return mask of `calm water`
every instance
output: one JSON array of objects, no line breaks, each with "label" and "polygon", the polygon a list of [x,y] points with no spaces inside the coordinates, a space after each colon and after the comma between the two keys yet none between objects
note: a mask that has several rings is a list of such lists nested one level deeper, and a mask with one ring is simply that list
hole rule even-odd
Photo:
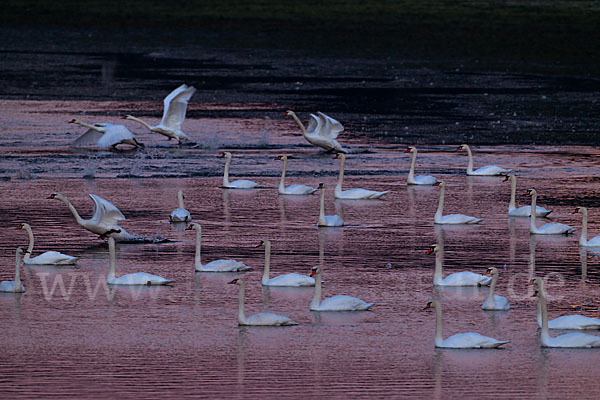
[{"label": "calm water", "polygon": [[[67,145],[83,131],[65,122],[82,107],[97,114],[139,108],[140,104],[120,102],[37,102],[3,100],[0,115],[4,132],[0,137],[0,216],[0,279],[14,279],[14,248],[27,245],[27,233],[13,229],[21,222],[31,223],[36,239],[34,254],[53,249],[82,257],[76,267],[24,267],[25,295],[0,295],[0,390],[12,398],[68,397],[125,398],[158,397],[383,397],[419,396],[426,398],[486,397],[503,398],[598,398],[600,394],[599,350],[548,350],[540,348],[535,315],[535,302],[524,285],[533,273],[548,277],[550,317],[573,312],[599,317],[599,257],[580,253],[577,234],[567,237],[530,237],[527,220],[506,218],[510,186],[500,178],[468,178],[463,174],[468,158],[452,146],[421,147],[416,171],[438,176],[448,182],[445,213],[459,212],[486,218],[480,226],[442,228],[432,226],[440,189],[406,187],[405,181],[411,157],[398,145],[376,145],[355,139],[341,142],[350,146],[344,186],[393,191],[379,201],[332,201],[339,162],[306,146],[290,119],[189,119],[183,126],[199,145],[180,148],[146,132],[138,136],[148,147],[138,152],[97,152],[69,149]],[[580,227],[580,216],[571,214],[577,204],[590,207],[590,235],[594,237],[600,224],[597,148],[588,147],[474,147],[475,165],[494,164],[518,169],[517,203],[527,204],[526,188],[536,187],[540,204],[553,210],[551,219]],[[77,225],[64,203],[45,198],[56,190],[67,196],[85,219],[91,217],[91,192],[114,202],[128,219],[121,224],[130,232],[167,237],[171,242],[160,244],[121,244],[117,246],[117,274],[145,271],[176,280],[172,287],[107,288],[108,252],[103,241]],[[193,272],[195,234],[168,224],[179,188],[185,191],[187,209],[203,227],[203,261],[233,257],[255,268],[242,276],[247,281],[246,314],[267,310],[292,317],[300,326],[280,328],[239,328],[236,321],[238,287],[226,283],[239,274],[202,274]],[[378,304],[368,313],[315,313],[308,310],[312,289],[260,288],[264,251],[255,245],[267,238],[272,240],[271,276],[289,272],[308,273],[313,265],[323,266],[324,296],[346,293]],[[484,313],[480,307],[489,289],[432,289],[434,258],[425,252],[433,242],[444,245],[445,274],[466,269],[482,273],[491,265],[501,269],[497,292],[510,298],[510,312]],[[434,350],[435,315],[422,309],[431,298],[441,298],[444,308],[444,337],[469,330],[512,341],[504,350]],[[327,184],[326,211],[344,216],[347,226],[335,229],[317,229],[319,196],[281,197],[276,194],[281,164],[273,158],[284,152],[297,156],[288,163],[288,183]],[[219,189],[224,160],[215,158],[221,148],[233,150],[232,176],[256,180],[267,188],[243,192]],[[94,114],[90,122],[106,120]]]}]

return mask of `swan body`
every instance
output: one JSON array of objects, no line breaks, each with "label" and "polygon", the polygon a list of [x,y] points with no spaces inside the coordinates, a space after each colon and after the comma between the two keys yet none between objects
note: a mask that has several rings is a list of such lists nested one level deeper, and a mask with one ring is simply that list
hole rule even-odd
[{"label": "swan body", "polygon": [[338,181],[337,185],[335,186],[334,195],[335,199],[359,200],[360,199],[377,199],[381,197],[386,194],[390,193],[390,191],[374,191],[361,188],[352,189],[344,191],[342,189],[343,180],[344,174],[345,154],[341,153],[337,153],[335,157],[340,159],[340,167]]},{"label": "swan body", "polygon": [[108,123],[98,123],[93,125],[85,123],[76,119],[72,119],[69,123],[73,123],[88,128],[86,132],[72,143],[71,145],[75,147],[81,147],[94,146],[100,148],[107,148],[111,147],[116,148],[117,145],[122,144],[128,144],[137,147],[144,147],[144,145],[136,140],[132,132],[127,129],[124,125],[116,125]]},{"label": "swan body", "polygon": [[45,265],[66,265],[75,264],[79,258],[68,255],[55,251],[48,251],[30,259],[34,245],[34,237],[30,225],[26,223],[22,223],[15,229],[24,229],[27,231],[29,238],[29,245],[23,260],[24,264]]},{"label": "swan body", "polygon": [[262,240],[259,246],[265,246],[265,262],[261,284],[264,286],[273,286],[302,287],[315,286],[315,279],[306,275],[291,273],[277,276],[273,278],[269,278],[270,266],[271,244],[270,240]]},{"label": "swan body", "polygon": [[600,236],[597,236],[589,240],[587,239],[588,221],[588,211],[586,207],[577,207],[573,213],[578,213],[582,214],[582,227],[581,234],[579,240],[579,245],[589,247],[600,247]]},{"label": "swan body", "polygon": [[20,269],[21,257],[23,253],[23,249],[19,247],[16,251],[15,270],[15,281],[0,281],[0,292],[22,293],[25,292],[25,287],[22,285],[20,277]]},{"label": "swan body", "polygon": [[409,173],[407,179],[407,184],[412,185],[434,185],[439,180],[433,176],[428,175],[426,176],[415,176],[414,173],[417,155],[417,151],[416,147],[408,147],[403,153],[409,153],[409,152],[413,154],[410,168]]},{"label": "swan body", "polygon": [[427,251],[428,254],[435,253],[436,257],[433,284],[435,286],[484,286],[489,285],[492,281],[492,277],[467,271],[453,273],[442,279],[442,256],[439,245],[432,245]]},{"label": "swan body", "polygon": [[229,181],[229,170],[232,156],[230,152],[223,152],[217,157],[226,159],[226,163],[224,171],[223,181],[222,186],[223,188],[238,189],[251,189],[255,188],[259,186],[259,184],[253,181],[249,180],[236,180],[232,182]]},{"label": "swan body", "polygon": [[116,278],[115,265],[115,239],[111,236],[108,237],[109,257],[110,269],[107,278],[107,283],[113,285],[148,285],[146,286],[155,285],[165,285],[173,282],[172,280],[168,280],[162,277],[144,272],[130,273]]},{"label": "swan body", "polygon": [[344,220],[340,216],[336,215],[325,215],[324,211],[324,207],[325,187],[323,183],[319,183],[319,190],[321,191],[320,196],[320,213],[317,225],[319,226],[334,227],[339,227],[344,225]]},{"label": "swan body", "polygon": [[[508,211],[508,215],[512,217],[530,217],[532,209],[530,205],[518,207],[516,207],[516,176],[513,174],[509,174],[505,177],[504,181],[510,180],[511,184],[511,194]],[[544,208],[536,205],[536,217],[545,217],[552,212]]]},{"label": "swan body", "polygon": [[191,221],[191,215],[189,211],[185,209],[184,202],[184,198],[183,191],[179,189],[178,194],[178,205],[180,206],[171,212],[170,219],[171,222],[187,222]]},{"label": "swan body", "polygon": [[[566,235],[575,231],[576,229],[568,225],[554,222],[545,224],[539,227],[536,226],[536,213],[531,213],[530,218],[530,234],[564,234]],[[532,200],[531,209],[536,209],[537,196],[537,192],[533,189],[528,189],[528,193],[532,196]]]},{"label": "swan body", "polygon": [[486,311],[507,311],[510,309],[510,305],[506,297],[500,296],[494,294],[495,290],[496,283],[498,278],[498,271],[495,267],[491,267],[487,269],[486,275],[490,275],[492,279],[488,296],[482,305],[482,309]]},{"label": "swan body", "polygon": [[468,160],[467,175],[476,176],[492,176],[505,175],[512,171],[512,169],[505,169],[494,165],[490,165],[482,167],[476,170],[473,170],[473,162],[472,153],[470,148],[467,144],[463,144],[456,149],[458,150],[466,150],[468,155]]},{"label": "swan body", "polygon": [[365,311],[370,309],[376,303],[368,303],[355,297],[344,295],[337,295],[321,300],[321,269],[318,267],[313,267],[311,271],[311,277],[314,277],[315,283],[315,289],[313,298],[310,304],[310,311]]},{"label": "swan body", "polygon": [[245,316],[244,308],[245,298],[245,284],[244,280],[240,278],[237,278],[228,283],[231,284],[236,284],[240,286],[239,293],[238,324],[241,326],[284,326],[299,325],[297,323],[288,317],[270,313],[260,313],[252,315],[248,317]]},{"label": "swan body", "polygon": [[436,300],[428,302],[424,309],[435,308],[436,316],[435,341],[435,347],[440,348],[467,349],[482,349],[497,348],[505,344],[511,342],[509,341],[499,340],[473,332],[456,334],[445,339],[443,339],[442,332],[442,311],[441,304]]},{"label": "swan body", "polygon": [[281,178],[278,190],[279,195],[307,195],[312,194],[319,189],[305,185],[299,184],[295,184],[285,187],[285,177],[287,168],[288,156],[286,155],[281,155],[276,158],[276,160],[283,160],[283,166]]},{"label": "swan body", "polygon": [[310,114],[310,119],[307,127],[305,127],[294,112],[290,110],[283,114],[291,117],[297,122],[301,129],[303,136],[308,142],[329,152],[340,152],[345,153],[347,152],[336,140],[338,136],[344,129],[341,123],[321,112],[317,112],[318,115]]},{"label": "swan body", "polygon": [[444,202],[445,196],[445,184],[442,180],[437,182],[433,184],[441,188],[439,201],[437,210],[434,216],[434,224],[476,224],[484,220],[483,219],[470,216],[462,214],[453,214],[443,215]]},{"label": "swan body", "polygon": [[185,118],[187,105],[189,100],[196,91],[195,87],[182,84],[168,95],[164,100],[164,106],[163,115],[161,121],[158,125],[152,126],[140,119],[130,115],[125,116],[124,119],[135,121],[141,124],[151,131],[161,134],[171,139],[177,139],[179,143],[190,138],[181,130],[181,126]]},{"label": "swan body", "polygon": [[201,226],[196,223],[191,223],[185,230],[195,230],[196,234],[195,267],[195,272],[239,272],[251,270],[251,267],[239,261],[228,259],[215,260],[203,265],[201,261]]}]

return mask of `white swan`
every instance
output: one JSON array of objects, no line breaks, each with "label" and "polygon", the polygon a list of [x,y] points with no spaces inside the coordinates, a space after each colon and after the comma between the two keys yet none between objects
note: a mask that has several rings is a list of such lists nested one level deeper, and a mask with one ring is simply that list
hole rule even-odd
[{"label": "white swan", "polygon": [[107,278],[107,283],[113,285],[165,285],[173,282],[172,280],[168,280],[162,277],[144,272],[130,273],[116,278],[115,265],[115,239],[110,235],[108,239],[110,269]]},{"label": "white swan", "polygon": [[468,160],[467,175],[480,176],[490,176],[505,175],[513,170],[511,169],[506,169],[493,165],[488,165],[480,168],[476,170],[473,170],[473,160],[471,150],[469,146],[465,144],[461,144],[456,150],[466,150],[468,155]]},{"label": "white swan", "polygon": [[487,298],[484,302],[481,308],[487,311],[507,311],[510,309],[510,305],[506,297],[500,296],[494,294],[495,290],[496,283],[498,278],[498,271],[495,267],[491,267],[487,269],[486,274],[492,277],[489,293]]},{"label": "white swan", "polygon": [[294,112],[290,110],[283,114],[291,117],[297,122],[301,129],[304,137],[309,143],[322,148],[328,152],[347,152],[336,140],[340,132],[344,131],[344,127],[336,120],[320,112],[316,113],[319,115],[310,114],[310,120],[307,127],[305,127]]},{"label": "white swan", "polygon": [[334,157],[334,159],[340,159],[340,165],[338,181],[334,191],[334,197],[337,199],[358,200],[359,199],[377,199],[390,192],[389,190],[380,192],[361,188],[357,188],[344,191],[342,189],[344,174],[345,154],[341,153],[337,153]]},{"label": "white swan", "polygon": [[339,227],[344,225],[344,220],[340,216],[336,215],[325,215],[324,209],[324,205],[325,189],[324,183],[320,183],[318,188],[321,191],[320,196],[320,212],[318,221],[317,226],[335,227]]},{"label": "white swan", "polygon": [[201,228],[200,224],[192,223],[185,230],[196,230],[196,239],[195,262],[195,271],[200,272],[238,272],[251,270],[251,267],[239,261],[228,259],[215,260],[203,265],[201,262]]},{"label": "white swan", "polygon": [[27,231],[29,238],[29,245],[24,257],[24,264],[51,265],[66,265],[75,264],[79,257],[75,257],[55,251],[47,251],[35,257],[30,258],[34,245],[34,237],[30,225],[26,223],[19,224],[16,229],[24,229]]},{"label": "white swan", "polygon": [[262,240],[258,246],[265,246],[265,258],[263,274],[261,282],[263,286],[271,286],[306,287],[315,285],[315,279],[306,275],[295,273],[290,273],[277,276],[273,278],[269,278],[271,249],[271,242],[268,240]]},{"label": "white swan", "polygon": [[413,154],[410,168],[409,173],[407,179],[407,184],[412,185],[432,185],[439,181],[433,176],[428,175],[426,176],[414,176],[414,173],[417,156],[417,151],[416,147],[411,146],[406,149],[403,153],[411,153]]},{"label": "white swan", "polygon": [[[531,213],[530,218],[530,234],[565,234],[567,235],[575,231],[576,229],[568,225],[560,223],[552,222],[554,223],[547,223],[539,227],[536,227],[536,213]],[[528,194],[532,196],[531,209],[536,209],[537,196],[537,192],[533,189],[528,189]]]},{"label": "white swan", "polygon": [[[514,174],[509,174],[504,178],[504,182],[510,180],[511,184],[511,194],[508,211],[508,215],[514,217],[530,217],[531,213],[531,205],[516,207],[516,191],[517,179]],[[536,216],[541,217],[545,217],[552,212],[544,208],[536,205]]]},{"label": "white swan", "polygon": [[549,335],[548,319],[547,314],[547,304],[545,291],[541,290],[536,290],[532,296],[537,296],[538,303],[541,310],[542,317],[541,335],[540,333],[542,347],[571,348],[583,348],[600,347],[600,337],[579,332],[573,332],[553,337]]},{"label": "white swan", "polygon": [[492,277],[467,271],[453,273],[442,279],[442,251],[438,245],[433,245],[427,250],[427,254],[435,253],[436,258],[435,261],[435,266],[433,282],[433,286],[484,286],[489,285],[492,281]]},{"label": "white swan", "polygon": [[[548,321],[548,329],[554,329],[595,330],[600,330],[600,319],[588,317],[581,315],[571,314],[573,315],[565,315]],[[535,277],[529,280],[528,285],[536,285],[537,290],[543,292],[545,296],[543,297],[547,298],[547,293],[545,290],[543,280],[539,277]],[[542,315],[541,302],[538,302],[537,307],[537,321],[540,328],[542,327]]]},{"label": "white swan", "polygon": [[118,208],[108,201],[94,194],[88,194],[94,202],[94,207],[93,216],[89,219],[85,220],[81,218],[77,211],[67,198],[58,193],[52,193],[47,199],[57,199],[62,201],[67,205],[74,216],[78,224],[91,232],[98,234],[102,239],[109,235],[120,241],[136,240],[140,237],[128,233],[118,225],[118,221],[125,220],[124,216]]},{"label": "white swan", "polygon": [[259,184],[253,181],[249,180],[236,180],[232,182],[229,181],[229,171],[232,155],[230,152],[223,152],[219,154],[218,158],[226,158],[226,162],[225,166],[222,186],[223,188],[238,189],[250,189],[255,188],[259,186]]},{"label": "white swan", "polygon": [[283,160],[283,166],[281,178],[280,183],[278,189],[278,193],[282,195],[305,195],[312,194],[319,189],[305,185],[299,184],[293,184],[285,188],[285,177],[287,168],[288,156],[286,155],[279,155],[276,160]]},{"label": "white swan", "polygon": [[20,269],[21,257],[23,252],[22,248],[18,247],[16,251],[16,258],[15,277],[15,281],[4,281],[0,282],[0,292],[4,292],[21,293],[25,292],[25,289],[21,282],[20,275]]},{"label": "white swan", "polygon": [[597,236],[589,240],[587,239],[588,221],[588,211],[586,207],[577,207],[572,213],[578,213],[582,214],[582,227],[581,234],[579,240],[579,245],[582,246],[592,247],[596,247],[600,246],[600,236]]},{"label": "white swan", "polygon": [[244,280],[240,278],[237,278],[228,283],[239,285],[239,297],[238,320],[238,324],[242,326],[286,326],[297,325],[299,324],[287,317],[271,313],[260,313],[252,315],[248,317],[245,316],[244,308],[245,298],[245,284]]},{"label": "white swan", "polygon": [[170,222],[187,222],[191,221],[191,215],[189,211],[185,209],[184,202],[184,198],[183,191],[179,189],[178,194],[178,208],[174,209],[170,215]]},{"label": "white swan", "polygon": [[116,125],[108,123],[98,123],[91,125],[73,118],[69,123],[73,123],[88,128],[86,132],[72,143],[71,146],[78,147],[94,146],[100,148],[107,148],[111,147],[116,148],[117,145],[122,144],[128,144],[137,147],[144,147],[144,145],[136,140],[132,132],[127,129],[124,125]]},{"label": "white swan", "polygon": [[123,117],[124,119],[136,121],[144,126],[151,131],[161,134],[171,139],[177,139],[179,143],[189,138],[180,128],[185,118],[187,105],[190,99],[196,90],[193,86],[189,86],[182,84],[168,95],[164,100],[164,106],[163,115],[161,121],[158,125],[152,126],[140,119],[130,115]]},{"label": "white swan", "polygon": [[438,206],[437,210],[434,216],[434,224],[476,224],[484,220],[482,219],[462,214],[455,214],[443,215],[444,204],[445,194],[445,184],[443,181],[439,181],[434,184],[434,186],[438,186],[441,188]]},{"label": "white swan", "polygon": [[497,348],[505,344],[511,341],[504,341],[482,335],[478,333],[470,332],[466,333],[456,334],[445,339],[443,339],[442,332],[442,308],[440,303],[436,300],[427,303],[424,309],[435,308],[436,316],[435,341],[435,347],[440,348],[469,349],[482,348]]},{"label": "white swan", "polygon": [[367,303],[364,301],[355,297],[344,295],[337,295],[321,300],[321,268],[314,266],[311,271],[311,277],[313,277],[315,281],[315,289],[313,298],[310,304],[310,311],[365,311],[370,309],[376,303]]}]

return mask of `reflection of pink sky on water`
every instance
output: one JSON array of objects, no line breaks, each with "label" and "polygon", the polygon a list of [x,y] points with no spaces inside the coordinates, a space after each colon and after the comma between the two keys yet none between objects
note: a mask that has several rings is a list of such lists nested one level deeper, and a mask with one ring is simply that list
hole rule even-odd
[{"label": "reflection of pink sky on water", "polygon": [[[27,233],[13,229],[21,222],[29,222],[37,239],[33,255],[49,249],[82,256],[76,267],[24,267],[22,275],[27,292],[22,295],[1,295],[0,388],[12,397],[505,397],[597,398],[600,394],[597,350],[545,350],[539,347],[534,301],[524,284],[533,273],[547,277],[550,318],[574,312],[598,317],[599,256],[590,251],[584,254],[587,283],[582,282],[578,232],[573,237],[530,237],[527,220],[506,218],[510,186],[499,178],[466,178],[466,155],[453,146],[424,146],[417,162],[417,173],[435,175],[447,182],[445,213],[465,213],[486,219],[479,227],[434,227],[432,221],[439,195],[439,188],[407,188],[404,184],[411,157],[401,153],[403,146],[377,145],[367,154],[367,143],[350,140],[344,188],[362,187],[393,192],[377,202],[333,201],[338,161],[305,145],[302,138],[287,134],[297,129],[290,120],[187,120],[183,128],[199,143],[213,140],[211,147],[173,147],[162,138],[133,127],[147,148],[136,153],[73,151],[65,146],[81,132],[65,122],[84,107],[95,121],[112,119],[112,116],[140,108],[133,103],[1,101],[0,279],[12,279],[16,246],[27,246]],[[473,146],[476,167],[489,163],[518,169],[517,201],[519,205],[529,204],[525,189],[535,186],[539,203],[553,210],[550,218],[580,228],[580,215],[571,213],[578,202],[590,208],[590,236],[600,232],[596,149],[586,147]],[[117,246],[117,274],[145,271],[176,280],[171,288],[106,287],[108,251],[97,237],[79,227],[63,202],[45,199],[51,192],[61,191],[86,219],[91,216],[92,202],[87,195],[95,193],[113,202],[128,218],[121,223],[128,231],[150,236],[163,235],[172,241],[164,244],[120,244]],[[247,280],[246,314],[265,310],[290,316],[302,325],[288,328],[237,328],[237,286],[226,284],[238,274],[193,274],[195,234],[168,225],[168,215],[176,207],[176,191],[184,189],[186,204],[195,221],[202,224],[202,259],[236,258],[254,270],[241,275]],[[368,313],[310,313],[311,289],[263,288],[260,285],[265,249],[255,247],[262,239],[272,239],[271,276],[289,272],[308,274],[313,265],[323,266],[323,295],[349,294],[378,304]],[[507,314],[481,312],[488,288],[432,290],[434,257],[425,252],[432,243],[444,244],[444,275],[465,269],[483,273],[489,265],[500,268],[497,292],[509,298],[511,309]],[[467,330],[509,340],[513,343],[498,351],[434,351],[435,314],[421,309],[433,297],[442,299],[444,337]],[[319,196],[278,197],[276,189],[282,164],[275,160],[276,154],[293,152],[287,184],[325,182],[327,214],[343,214],[347,226],[338,229],[317,228]],[[249,191],[219,189],[224,161],[215,157],[221,147],[236,143],[231,173],[235,178],[252,178],[267,188]],[[93,179],[81,179],[93,162]],[[18,173],[27,168],[36,180]],[[110,119],[98,115],[111,111]]]}]

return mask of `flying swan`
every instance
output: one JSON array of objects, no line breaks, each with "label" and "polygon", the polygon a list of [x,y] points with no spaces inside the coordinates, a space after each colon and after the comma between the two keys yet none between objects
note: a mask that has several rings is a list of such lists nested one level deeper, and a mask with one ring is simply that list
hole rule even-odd
[{"label": "flying swan", "polygon": [[136,147],[144,147],[144,145],[138,141],[137,141],[132,132],[127,129],[124,125],[116,125],[108,123],[98,123],[91,125],[75,119],[68,122],[88,128],[86,132],[72,143],[71,146],[76,147],[81,147],[94,146],[100,148],[116,148],[117,145],[122,144],[127,144]]},{"label": "flying swan", "polygon": [[56,251],[47,251],[35,257],[30,258],[34,245],[34,237],[30,225],[26,223],[19,224],[16,229],[24,229],[27,231],[29,238],[29,245],[24,257],[24,264],[47,265],[66,265],[75,264],[79,258],[61,253]]},{"label": "flying swan", "polygon": [[317,112],[318,116],[310,113],[310,119],[307,127],[305,127],[294,112],[288,109],[283,115],[290,116],[297,122],[301,129],[304,137],[308,142],[329,152],[340,152],[345,153],[347,152],[336,140],[338,136],[344,129],[341,123],[321,112]]}]

